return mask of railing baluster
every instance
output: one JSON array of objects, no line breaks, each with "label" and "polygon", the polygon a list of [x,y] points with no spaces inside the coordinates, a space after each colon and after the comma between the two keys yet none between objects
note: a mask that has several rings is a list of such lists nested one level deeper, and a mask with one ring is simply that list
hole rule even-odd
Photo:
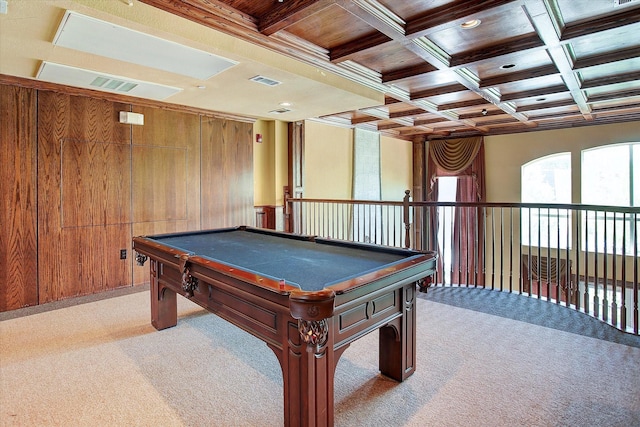
[{"label": "railing baluster", "polygon": [[[580,290],[580,242],[582,242],[581,225],[581,210],[573,210],[571,214],[571,218],[573,218],[573,223],[575,226],[575,242],[572,242],[572,246],[574,250],[574,257],[576,261],[575,288],[576,295],[574,300],[576,310],[580,310],[581,305]],[[573,274],[569,277],[573,280]],[[566,227],[569,231],[570,226]]]},{"label": "railing baluster", "polygon": [[509,293],[513,293],[513,267],[514,269],[513,260],[513,207],[509,207],[509,252],[508,250],[509,255]]},{"label": "railing baluster", "polygon": [[493,207],[491,209],[491,231],[492,253],[492,261],[491,284],[491,289],[494,290],[495,288],[495,278],[496,262],[495,257],[496,259],[495,246],[495,211]]},{"label": "railing baluster", "polygon": [[500,265],[500,278],[499,283],[500,287],[500,291],[504,291],[503,284],[504,262],[504,224],[503,209],[500,208]]},{"label": "railing baluster", "polygon": [[[555,273],[556,304],[562,304],[562,292],[561,281],[562,277],[561,272],[561,263],[560,254],[561,250],[560,241],[560,234],[559,221],[556,227],[556,258],[555,256],[556,262],[555,271],[552,273]],[[555,214],[556,222],[559,215],[559,209],[556,209],[556,216]],[[549,224],[549,228],[551,228],[551,217],[550,215]],[[549,247],[553,247],[550,241],[549,243]]]},{"label": "railing baluster", "polygon": [[[639,324],[638,245],[639,209],[601,206],[518,203],[507,204],[487,203],[351,201],[308,199],[297,199],[287,196],[285,217],[288,229],[305,234],[375,243],[391,246],[438,250],[443,269],[437,271],[436,282],[443,286],[483,286],[491,289],[524,294],[587,313],[618,328],[638,335]],[[439,218],[439,228],[432,228],[431,214]],[[445,237],[447,243],[439,248],[432,246]]]},{"label": "railing baluster", "polygon": [[608,288],[608,263],[607,259],[608,249],[608,226],[607,213],[605,210],[604,215],[604,245],[603,268],[603,292],[602,313],[604,322],[609,320],[609,311]]},{"label": "railing baluster", "polygon": [[626,289],[627,285],[626,281],[627,277],[626,273],[627,265],[626,261],[627,247],[626,243],[627,239],[626,232],[626,213],[622,213],[622,249],[621,253],[623,254],[621,261],[621,304],[619,309],[620,311],[620,329],[626,332],[627,326],[627,316],[626,293]]},{"label": "railing baluster", "polygon": [[618,217],[617,213],[614,213],[613,224],[612,261],[612,290],[611,313],[611,321],[614,326],[618,324],[618,310],[617,287],[617,237],[618,239],[617,230],[617,221]]},{"label": "railing baluster", "polygon": [[633,297],[634,301],[633,314],[633,333],[637,335],[640,334],[639,306],[640,302],[639,269],[639,238],[640,230],[639,232],[640,223],[638,218],[638,214],[633,214],[634,218],[633,237],[633,251],[634,255],[633,268],[634,272],[633,285]]},{"label": "railing baluster", "polygon": [[600,318],[600,312],[599,289],[599,259],[598,254],[601,252],[598,250],[599,240],[598,238],[599,234],[599,224],[598,211],[594,211],[594,215],[595,219],[594,224],[594,244],[595,248],[594,253],[594,279],[593,312],[595,317]]},{"label": "railing baluster", "polygon": [[[552,249],[551,243],[550,220],[550,208],[546,208],[546,215],[547,219],[546,224],[547,228],[546,233],[546,246],[547,250],[546,257],[547,261],[546,270],[546,285],[545,283],[546,291],[546,297],[548,301],[552,301],[551,282],[551,247]],[[557,297],[557,290],[556,295]]]}]

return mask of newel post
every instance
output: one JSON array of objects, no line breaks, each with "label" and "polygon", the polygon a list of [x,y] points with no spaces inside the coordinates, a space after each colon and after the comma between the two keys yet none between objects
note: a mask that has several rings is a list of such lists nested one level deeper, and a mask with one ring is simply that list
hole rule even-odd
[{"label": "newel post", "polygon": [[410,214],[409,210],[410,194],[410,190],[405,190],[405,195],[403,199],[403,218],[405,229],[405,248],[410,248]]}]

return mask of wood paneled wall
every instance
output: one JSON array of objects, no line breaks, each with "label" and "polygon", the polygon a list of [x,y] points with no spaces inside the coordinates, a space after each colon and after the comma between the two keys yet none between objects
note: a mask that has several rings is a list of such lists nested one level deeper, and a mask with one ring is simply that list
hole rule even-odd
[{"label": "wood paneled wall", "polygon": [[0,86],[0,312],[24,306],[37,304],[37,260],[36,235],[37,231],[36,196],[36,91],[28,88]]},{"label": "wood paneled wall", "polygon": [[131,171],[129,126],[117,122],[118,111],[127,109],[128,105],[50,92],[40,91],[38,97],[38,220],[39,224],[38,243],[38,279],[40,304],[74,296],[89,294],[129,285],[131,281],[130,263],[119,258],[119,249],[129,247],[130,235]]},{"label": "wood paneled wall", "polygon": [[[7,268],[0,269],[0,307],[2,311],[148,282],[148,265],[140,267],[135,264],[130,242],[133,236],[245,224],[252,220],[253,190],[252,124],[210,117],[203,114],[136,105],[50,91],[1,85],[2,135],[0,155],[2,186],[0,194],[3,210],[0,234],[0,259]],[[145,114],[145,125],[137,126],[118,123],[119,111],[132,111]],[[126,250],[127,259],[121,259],[121,250]]]},{"label": "wood paneled wall", "polygon": [[[207,194],[202,200],[202,229],[223,227],[233,224],[254,224],[253,211],[253,167],[252,124],[227,120],[223,120],[206,117],[202,117],[202,176],[203,194]],[[251,168],[247,167],[246,161],[251,158]],[[251,187],[251,193],[245,190]]]}]

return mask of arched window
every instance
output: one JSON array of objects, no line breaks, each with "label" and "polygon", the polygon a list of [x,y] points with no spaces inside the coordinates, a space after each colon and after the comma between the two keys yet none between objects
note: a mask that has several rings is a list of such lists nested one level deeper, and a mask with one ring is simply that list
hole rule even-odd
[{"label": "arched window", "polygon": [[[640,207],[640,143],[622,143],[589,149],[582,152],[581,194],[582,204],[631,207]],[[637,216],[622,213],[608,214],[603,211],[592,211],[582,218],[583,232],[586,238],[582,240],[584,250],[622,254],[622,248],[626,248],[627,255],[632,255],[634,246],[633,237],[638,230]]]},{"label": "arched window", "polygon": [[[567,152],[550,155],[534,160],[522,166],[521,171],[521,199],[522,203],[559,204],[571,204],[571,153]],[[522,228],[521,242],[525,245],[543,246],[553,248],[568,248],[570,243],[570,220],[568,211],[564,209],[539,207],[541,208],[523,209],[521,218]]]}]

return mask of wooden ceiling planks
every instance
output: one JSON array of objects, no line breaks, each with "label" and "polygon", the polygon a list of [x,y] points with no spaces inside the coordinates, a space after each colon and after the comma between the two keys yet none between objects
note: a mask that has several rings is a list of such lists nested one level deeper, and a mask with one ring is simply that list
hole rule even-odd
[{"label": "wooden ceiling planks", "polygon": [[[331,71],[385,92],[386,103],[375,108],[324,116],[323,120],[373,128],[393,136],[412,140],[473,135],[488,135],[636,120],[640,120],[640,36],[640,0],[616,7],[612,0],[410,0],[278,0],[262,1],[240,0],[140,0],[149,4]],[[476,28],[465,29],[462,25],[473,19],[481,20]],[[311,57],[308,52],[311,45],[319,54]]]}]

